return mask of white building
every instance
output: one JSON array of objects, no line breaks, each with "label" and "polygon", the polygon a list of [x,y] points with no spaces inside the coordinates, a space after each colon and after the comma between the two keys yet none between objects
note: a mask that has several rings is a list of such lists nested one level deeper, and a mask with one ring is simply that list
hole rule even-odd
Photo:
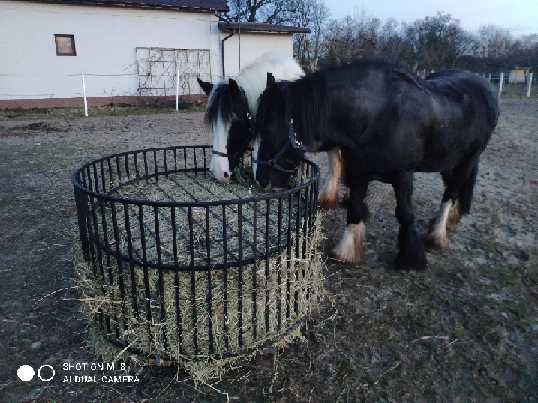
[{"label": "white building", "polygon": [[195,77],[213,81],[237,73],[239,69],[261,54],[271,51],[293,56],[293,34],[309,32],[304,29],[262,24],[236,24],[219,22],[219,16],[228,11],[226,0],[125,0],[0,1],[0,108],[29,107],[79,106],[83,95],[83,81],[90,106],[114,102],[137,103],[175,96],[177,82],[181,96],[199,96],[201,92]]}]

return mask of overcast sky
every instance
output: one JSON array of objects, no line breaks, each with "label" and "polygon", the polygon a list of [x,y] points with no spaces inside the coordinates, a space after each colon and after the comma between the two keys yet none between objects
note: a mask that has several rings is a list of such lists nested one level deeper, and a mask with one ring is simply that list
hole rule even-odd
[{"label": "overcast sky", "polygon": [[340,18],[364,9],[367,15],[385,19],[393,17],[397,20],[409,22],[422,17],[435,14],[439,10],[449,13],[460,21],[464,28],[475,32],[481,25],[494,24],[510,29],[514,35],[538,33],[538,0],[325,0],[333,18]]}]

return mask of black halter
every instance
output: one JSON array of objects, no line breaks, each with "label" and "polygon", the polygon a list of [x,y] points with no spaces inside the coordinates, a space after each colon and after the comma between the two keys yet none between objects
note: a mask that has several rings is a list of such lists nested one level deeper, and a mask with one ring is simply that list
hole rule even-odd
[{"label": "black halter", "polygon": [[213,150],[210,152],[214,155],[220,156],[223,157],[228,158],[228,155],[229,154],[225,153],[219,151]]},{"label": "black halter", "polygon": [[[247,112],[246,116],[248,121],[249,130],[251,133],[254,132],[254,123],[253,118],[250,112]],[[211,153],[214,155],[216,155],[222,157],[229,158],[229,154],[225,153],[212,149]],[[252,148],[248,148],[247,151],[252,151]]]},{"label": "black halter", "polygon": [[267,166],[272,169],[285,173],[292,174],[296,169],[286,169],[281,166],[279,162],[287,150],[291,147],[292,149],[304,152],[303,146],[301,142],[297,140],[297,136],[296,132],[294,128],[294,123],[292,118],[289,125],[288,137],[284,143],[280,150],[274,157],[269,160],[265,161],[261,160],[253,160],[258,164]]}]

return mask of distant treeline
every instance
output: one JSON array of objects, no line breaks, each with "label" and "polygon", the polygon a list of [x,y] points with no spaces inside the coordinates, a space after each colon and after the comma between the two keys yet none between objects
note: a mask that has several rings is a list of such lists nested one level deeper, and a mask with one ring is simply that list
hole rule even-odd
[{"label": "distant treeline", "polygon": [[331,19],[329,12],[323,0],[230,0],[231,11],[227,18],[236,21],[258,21],[279,24],[287,24],[310,28],[312,32],[308,35],[295,35],[295,54],[307,71],[315,70],[322,66],[337,63],[345,63],[357,58],[368,56],[384,57],[405,63],[416,71],[428,71],[449,68],[462,68],[474,71],[494,73],[511,69],[515,67],[528,67],[538,72],[538,33],[515,38],[509,30],[493,25],[483,26],[475,33],[464,30],[457,19],[448,14],[440,12],[433,16],[406,23],[391,19],[385,21],[362,12],[354,16],[341,19]]}]

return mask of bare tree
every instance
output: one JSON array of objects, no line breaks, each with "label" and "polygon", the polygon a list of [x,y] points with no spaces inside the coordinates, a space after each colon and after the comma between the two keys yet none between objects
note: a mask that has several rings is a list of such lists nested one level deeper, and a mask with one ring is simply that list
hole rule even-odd
[{"label": "bare tree", "polygon": [[479,27],[479,35],[484,57],[497,58],[505,56],[509,50],[513,42],[512,36],[509,30],[493,25]]},{"label": "bare tree", "polygon": [[231,0],[229,3],[230,11],[228,16],[232,21],[241,22],[260,22],[276,24],[285,22],[287,16],[290,2],[285,0]]},{"label": "bare tree", "polygon": [[322,41],[322,37],[324,26],[329,14],[329,11],[322,0],[292,0],[288,2],[288,15],[286,21],[295,26],[311,29],[311,33],[298,35],[294,36],[294,51],[295,55],[306,71],[312,71],[317,69]]},{"label": "bare tree", "polygon": [[374,55],[378,53],[380,34],[381,21],[379,19],[365,16],[364,13],[353,17],[347,17],[340,21],[334,20],[329,23],[326,30],[324,40],[324,53],[323,62],[326,64],[341,63],[347,63],[356,58],[370,55]]},{"label": "bare tree", "polygon": [[426,70],[455,67],[458,58],[464,53],[470,39],[460,25],[458,20],[454,19],[450,14],[439,12],[436,16],[424,18],[416,21],[406,27],[405,35],[413,49],[416,62],[417,68]]},{"label": "bare tree", "polygon": [[309,71],[316,69],[319,59],[324,25],[328,17],[329,13],[327,8],[322,0],[232,0],[229,2],[230,8],[228,19],[239,22],[261,22],[273,24],[287,24],[305,28],[310,28],[312,33],[310,35],[302,34],[294,36],[294,47],[295,55],[306,70]]}]

